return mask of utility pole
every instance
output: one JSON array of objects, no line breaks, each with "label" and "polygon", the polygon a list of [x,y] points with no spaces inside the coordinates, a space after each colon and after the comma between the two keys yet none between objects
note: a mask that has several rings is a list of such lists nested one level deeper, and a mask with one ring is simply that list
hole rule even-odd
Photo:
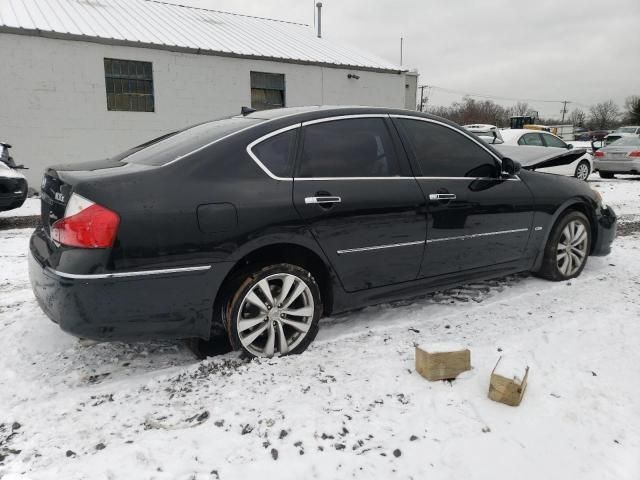
[{"label": "utility pole", "polygon": [[423,111],[424,103],[424,90],[426,87],[426,85],[421,85],[423,86],[419,86],[420,90],[420,100],[419,111],[421,112]]},{"label": "utility pole", "polygon": [[561,124],[564,124],[565,115],[567,112],[567,104],[571,102],[565,100],[565,101],[561,102],[563,103],[562,116]]},{"label": "utility pole", "polygon": [[[420,90],[420,102],[419,111],[423,112],[428,102],[429,94],[431,87],[428,85],[422,85],[418,87]],[[424,93],[425,87],[427,90],[427,95],[425,98]]]},{"label": "utility pole", "polygon": [[402,66],[403,62],[403,37],[401,37],[400,40],[400,66]]}]

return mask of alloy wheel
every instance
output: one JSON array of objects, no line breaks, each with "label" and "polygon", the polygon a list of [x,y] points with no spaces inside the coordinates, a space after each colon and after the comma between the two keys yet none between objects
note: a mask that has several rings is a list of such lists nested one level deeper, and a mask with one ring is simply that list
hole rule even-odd
[{"label": "alloy wheel", "polygon": [[243,347],[253,355],[263,357],[269,357],[285,355],[298,346],[304,339],[312,326],[315,307],[312,293],[307,283],[295,275],[284,273],[269,276],[257,282],[248,292],[243,299],[236,319],[238,336]]},{"label": "alloy wheel", "polygon": [[562,231],[557,247],[556,259],[558,269],[564,276],[569,277],[575,274],[582,266],[587,256],[587,251],[589,239],[586,225],[581,220],[571,220]]},{"label": "alloy wheel", "polygon": [[589,167],[587,163],[581,163],[577,166],[576,171],[576,177],[580,180],[584,180],[586,181],[589,175],[590,171]]}]

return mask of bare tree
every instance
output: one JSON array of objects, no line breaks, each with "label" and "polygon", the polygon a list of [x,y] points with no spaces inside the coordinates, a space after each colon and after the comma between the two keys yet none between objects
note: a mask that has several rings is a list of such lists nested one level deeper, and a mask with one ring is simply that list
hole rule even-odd
[{"label": "bare tree", "polygon": [[594,127],[600,129],[606,129],[611,127],[617,120],[619,115],[619,111],[618,107],[613,100],[610,100],[596,104],[590,107],[590,124]]},{"label": "bare tree", "polygon": [[521,116],[525,115],[530,112],[530,107],[528,103],[526,102],[518,102],[512,107],[511,108],[511,112],[513,116]]},{"label": "bare tree", "polygon": [[573,109],[568,118],[569,122],[575,126],[584,127],[586,120],[586,115],[584,111],[578,108],[574,109],[574,111]]},{"label": "bare tree", "polygon": [[468,97],[464,97],[462,101],[454,103],[447,107],[443,106],[433,107],[429,108],[430,113],[443,117],[462,125],[475,123],[490,124],[498,126],[504,126],[509,124],[509,110],[501,106],[490,100],[478,101]]},{"label": "bare tree", "polygon": [[626,119],[630,124],[640,125],[640,96],[634,96],[636,95],[628,97],[625,101]]}]

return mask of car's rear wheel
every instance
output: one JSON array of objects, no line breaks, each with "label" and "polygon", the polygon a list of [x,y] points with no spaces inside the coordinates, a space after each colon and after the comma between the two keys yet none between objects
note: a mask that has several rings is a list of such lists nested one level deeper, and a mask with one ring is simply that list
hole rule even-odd
[{"label": "car's rear wheel", "polygon": [[583,159],[576,167],[575,173],[574,176],[580,180],[586,181],[588,178],[590,174],[590,166],[588,162],[584,160]]},{"label": "car's rear wheel", "polygon": [[615,178],[615,174],[611,172],[607,172],[599,171],[599,176],[604,179],[611,179]]},{"label": "car's rear wheel", "polygon": [[306,349],[316,336],[320,317],[322,313],[322,304],[319,286],[311,273],[302,267],[289,264],[277,264],[258,269],[252,272],[238,285],[231,297],[226,310],[225,321],[232,347],[251,357],[270,357],[301,353]]},{"label": "car's rear wheel", "polygon": [[585,267],[591,246],[591,230],[590,223],[585,215],[577,211],[571,211],[560,219],[554,227],[549,237],[545,250],[542,266],[537,275],[553,281],[562,281],[577,277]]}]

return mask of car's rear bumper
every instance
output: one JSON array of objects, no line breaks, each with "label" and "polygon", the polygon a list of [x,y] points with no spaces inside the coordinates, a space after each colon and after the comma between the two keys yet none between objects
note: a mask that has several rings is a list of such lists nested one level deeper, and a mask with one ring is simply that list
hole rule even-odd
[{"label": "car's rear bumper", "polygon": [[604,256],[609,254],[611,250],[611,245],[616,236],[617,226],[617,216],[611,207],[602,207],[597,214],[597,233],[591,254],[595,256]]},{"label": "car's rear bumper", "polygon": [[21,193],[4,194],[0,194],[0,208],[4,208],[8,207],[17,208],[23,204],[27,197],[27,192],[19,192]]},{"label": "car's rear bumper", "polygon": [[640,160],[624,160],[620,161],[608,160],[594,160],[594,170],[605,172],[617,173],[640,174]]},{"label": "car's rear bumper", "polygon": [[27,197],[28,187],[26,180],[22,178],[0,178],[0,209],[6,209],[7,207],[16,208],[22,205]]},{"label": "car's rear bumper", "polygon": [[52,269],[36,258],[32,238],[29,259],[29,275],[33,291],[42,310],[65,331],[79,337],[97,340],[143,340],[165,338],[209,337],[215,296],[229,268],[227,263],[219,263],[207,266],[177,268],[161,270],[130,272],[121,272],[117,274],[69,274]]}]

